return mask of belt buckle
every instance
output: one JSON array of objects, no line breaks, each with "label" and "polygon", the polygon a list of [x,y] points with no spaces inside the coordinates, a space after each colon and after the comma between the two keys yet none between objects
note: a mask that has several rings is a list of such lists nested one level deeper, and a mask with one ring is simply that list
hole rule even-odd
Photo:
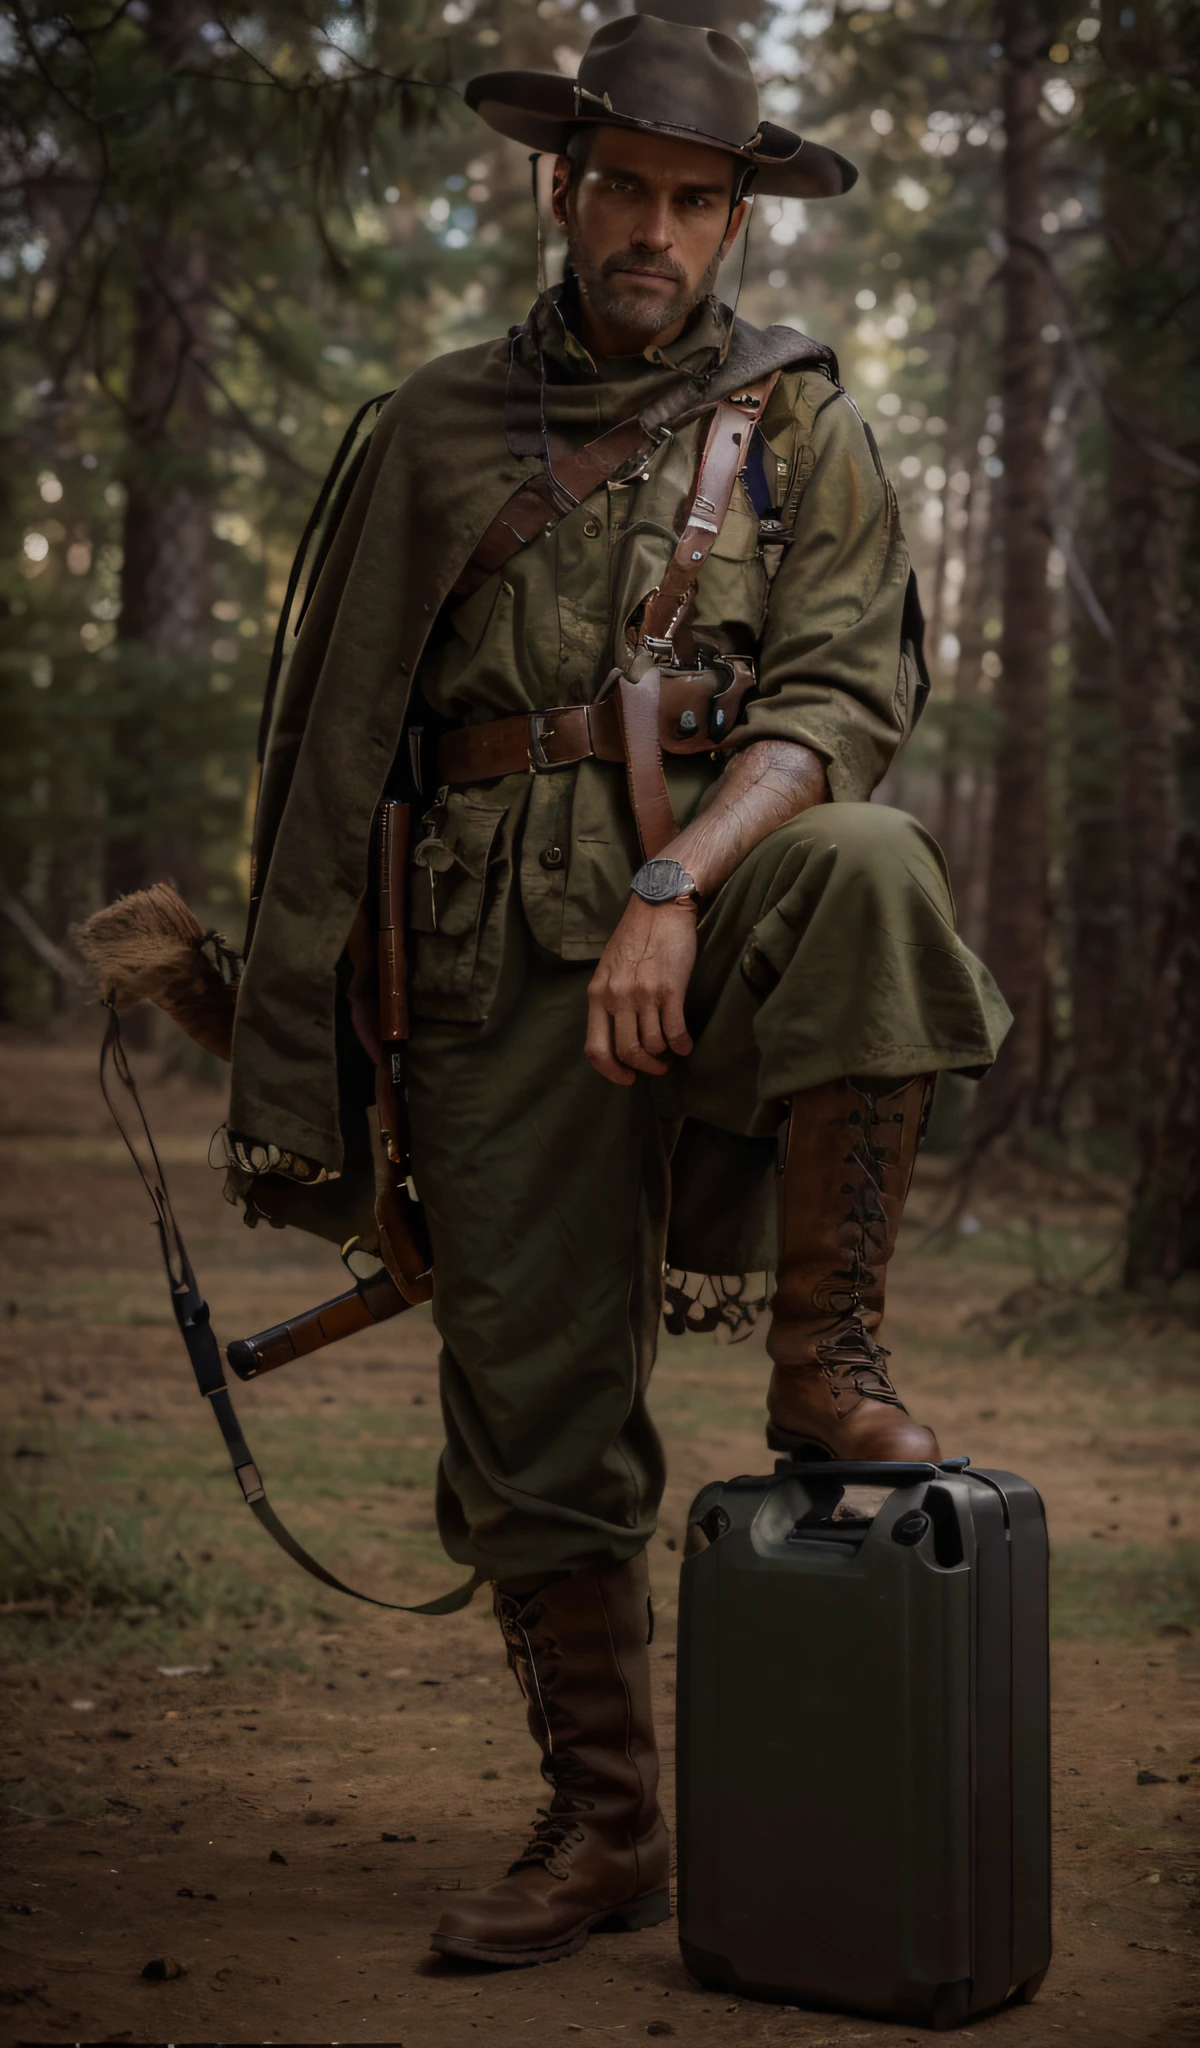
[{"label": "belt buckle", "polygon": [[[547,721],[553,715],[546,712],[532,712],[528,718],[527,756],[529,774],[535,774],[552,771],[556,765],[546,755],[543,742],[547,734]],[[553,733],[553,725],[548,729]]]}]

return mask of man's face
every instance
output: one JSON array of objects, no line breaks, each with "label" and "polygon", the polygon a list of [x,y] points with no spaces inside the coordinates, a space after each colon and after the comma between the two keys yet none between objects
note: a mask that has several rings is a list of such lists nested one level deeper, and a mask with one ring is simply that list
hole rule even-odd
[{"label": "man's face", "polygon": [[745,213],[744,203],[729,213],[737,162],[722,151],[667,138],[601,125],[594,134],[585,172],[572,187],[568,159],[557,159],[553,199],[555,217],[567,235],[569,256],[590,323],[611,354],[644,348],[655,337],[674,338],[699,300],[708,292]]}]

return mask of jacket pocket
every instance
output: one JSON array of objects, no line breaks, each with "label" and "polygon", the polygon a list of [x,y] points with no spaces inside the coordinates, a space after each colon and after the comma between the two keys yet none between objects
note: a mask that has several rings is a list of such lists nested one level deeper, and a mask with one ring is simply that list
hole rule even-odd
[{"label": "jacket pocket", "polygon": [[512,876],[511,830],[504,829],[513,804],[502,788],[492,792],[447,792],[425,816],[411,859],[409,925],[413,940],[409,998],[414,1013],[424,1018],[468,1022],[482,1022],[489,1014],[498,979],[502,951],[504,914]]},{"label": "jacket pocket", "polygon": [[759,521],[747,494],[739,479],[723,524],[699,573],[696,605],[692,623],[698,638],[730,653],[749,654],[756,651],[766,620],[769,583],[759,541]]}]

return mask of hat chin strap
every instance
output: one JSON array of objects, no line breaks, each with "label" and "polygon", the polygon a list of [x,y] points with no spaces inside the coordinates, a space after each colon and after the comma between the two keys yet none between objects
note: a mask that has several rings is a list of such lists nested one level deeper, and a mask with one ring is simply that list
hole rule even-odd
[{"label": "hat chin strap", "polygon": [[[744,279],[748,247],[749,231],[753,213],[753,195],[746,192],[744,184],[742,190],[731,209],[731,213],[742,198],[747,198],[748,210],[740,232],[743,246],[737,286],[731,311],[736,314]],[[749,175],[753,177],[753,166]]]},{"label": "hat chin strap", "polygon": [[530,152],[531,183],[536,225],[536,271],[537,295],[539,299],[546,290],[546,273],[542,221],[538,184],[538,164],[542,151]]}]

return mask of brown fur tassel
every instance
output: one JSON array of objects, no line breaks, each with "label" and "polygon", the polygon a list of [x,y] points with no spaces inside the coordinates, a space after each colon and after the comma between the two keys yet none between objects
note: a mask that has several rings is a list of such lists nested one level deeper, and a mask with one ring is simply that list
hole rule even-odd
[{"label": "brown fur tassel", "polygon": [[226,978],[221,961],[230,957],[212,934],[207,934],[172,885],[162,882],[114,901],[71,931],[72,941],[92,974],[98,993],[121,1011],[143,1000],[155,1003],[198,1044],[227,1062],[231,1059],[236,979]]}]

